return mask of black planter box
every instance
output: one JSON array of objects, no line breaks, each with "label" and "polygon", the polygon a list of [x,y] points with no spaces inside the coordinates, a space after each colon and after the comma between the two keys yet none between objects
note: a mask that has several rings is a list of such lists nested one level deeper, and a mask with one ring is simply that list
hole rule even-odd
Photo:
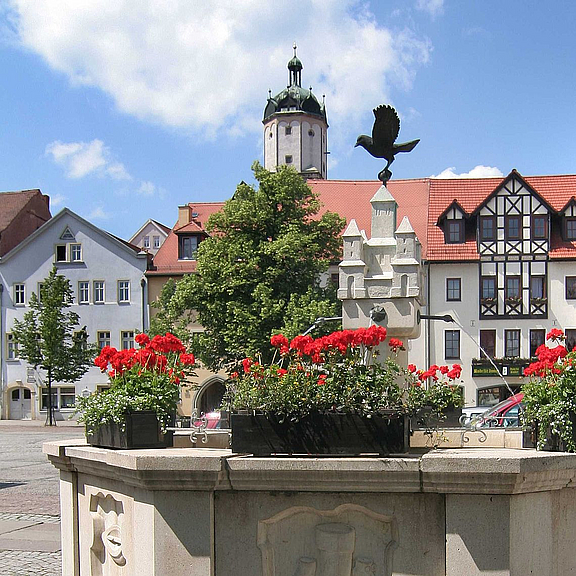
[{"label": "black planter box", "polygon": [[163,434],[155,412],[151,411],[142,411],[125,414],[125,430],[119,423],[106,423],[99,426],[92,434],[86,433],[87,443],[93,446],[118,449],[151,448],[163,448],[172,446],[172,432]]},{"label": "black planter box", "polygon": [[408,416],[396,414],[375,414],[369,417],[352,414],[332,413],[313,413],[295,421],[272,414],[231,414],[232,444],[232,451],[238,453],[249,453],[255,455],[286,454],[326,454],[343,455],[374,454],[385,455],[406,453],[409,449],[409,421]]},{"label": "black planter box", "polygon": [[[542,449],[543,451],[558,452],[567,452],[566,442],[549,429],[546,432],[546,439]],[[533,424],[523,431],[523,448],[537,448],[539,428],[537,424]],[[576,444],[576,415],[570,413],[570,418],[572,422],[573,430],[573,439]]]},{"label": "black planter box", "polygon": [[441,419],[431,414],[431,408],[425,408],[421,410],[414,416],[410,420],[411,430],[437,428],[458,428],[462,427],[460,420],[462,413],[462,409],[451,406],[443,411],[444,418]]}]

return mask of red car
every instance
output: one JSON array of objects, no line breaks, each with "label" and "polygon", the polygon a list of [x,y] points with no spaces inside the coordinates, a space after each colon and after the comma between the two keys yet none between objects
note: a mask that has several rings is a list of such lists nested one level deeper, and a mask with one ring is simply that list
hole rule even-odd
[{"label": "red car", "polygon": [[502,401],[489,409],[482,414],[475,417],[471,420],[470,425],[477,428],[494,427],[517,427],[521,425],[520,419],[520,415],[524,393],[520,392]]}]

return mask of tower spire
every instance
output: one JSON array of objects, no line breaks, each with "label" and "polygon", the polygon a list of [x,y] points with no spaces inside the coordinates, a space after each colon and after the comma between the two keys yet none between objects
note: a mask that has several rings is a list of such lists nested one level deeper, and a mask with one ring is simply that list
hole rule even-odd
[{"label": "tower spire", "polygon": [[297,46],[295,41],[293,45],[294,53],[293,58],[288,62],[289,76],[289,86],[294,86],[301,87],[301,71],[303,67],[301,62],[297,56],[296,52]]}]

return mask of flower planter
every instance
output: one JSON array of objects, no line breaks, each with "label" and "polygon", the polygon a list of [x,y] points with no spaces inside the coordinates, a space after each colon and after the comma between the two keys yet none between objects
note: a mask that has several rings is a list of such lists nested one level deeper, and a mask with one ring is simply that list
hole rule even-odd
[{"label": "flower planter", "polygon": [[93,446],[117,449],[163,448],[172,446],[172,432],[167,432],[163,434],[155,412],[151,411],[132,412],[125,415],[124,426],[115,422],[102,424],[91,433],[86,433],[87,443]]},{"label": "flower planter", "polygon": [[409,421],[408,416],[391,412],[374,414],[370,417],[353,414],[316,412],[294,421],[287,418],[283,419],[275,414],[231,414],[232,442],[232,451],[238,453],[250,453],[256,455],[285,454],[340,454],[353,455],[371,453],[382,455],[406,453],[409,448]]},{"label": "flower planter", "polygon": [[442,418],[432,414],[432,407],[426,407],[421,410],[414,416],[410,418],[410,425],[412,430],[419,429],[442,428],[455,428],[462,427],[460,420],[462,413],[462,409],[452,406],[448,406],[442,413],[444,417]]},{"label": "flower planter", "polygon": [[[560,438],[558,434],[553,433],[549,428],[546,434],[546,440],[542,449],[543,451],[558,452],[567,452],[566,442]],[[537,447],[539,428],[537,424],[533,424],[523,431],[523,448],[533,448]],[[570,413],[569,417],[572,423],[573,429],[572,437],[575,444],[576,444],[576,414]]]}]

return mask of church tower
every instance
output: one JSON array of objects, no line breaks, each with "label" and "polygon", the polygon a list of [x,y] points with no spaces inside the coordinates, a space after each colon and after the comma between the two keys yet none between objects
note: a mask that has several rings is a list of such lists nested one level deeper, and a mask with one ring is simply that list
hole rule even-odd
[{"label": "church tower", "polygon": [[310,89],[301,88],[301,77],[302,63],[296,54],[296,45],[294,44],[294,57],[288,62],[289,78],[289,86],[273,97],[270,93],[264,113],[264,168],[273,171],[280,165],[291,165],[305,178],[327,179],[327,120],[324,102],[320,103]]}]

